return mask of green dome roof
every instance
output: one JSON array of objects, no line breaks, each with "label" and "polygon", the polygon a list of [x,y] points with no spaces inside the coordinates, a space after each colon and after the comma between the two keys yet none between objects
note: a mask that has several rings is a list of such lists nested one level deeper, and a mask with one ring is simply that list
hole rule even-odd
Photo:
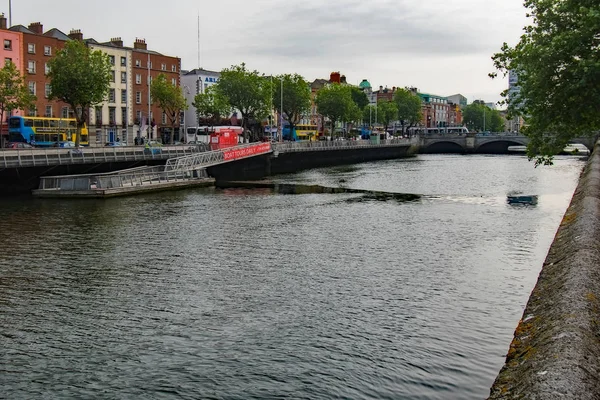
[{"label": "green dome roof", "polygon": [[359,87],[364,89],[365,88],[371,88],[371,84],[365,79],[363,79],[361,83],[360,82]]}]

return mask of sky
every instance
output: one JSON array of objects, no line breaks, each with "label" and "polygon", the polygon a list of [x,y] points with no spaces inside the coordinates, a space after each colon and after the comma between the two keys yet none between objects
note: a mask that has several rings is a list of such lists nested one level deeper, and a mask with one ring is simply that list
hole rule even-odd
[{"label": "sky", "polygon": [[479,98],[491,103],[502,99],[500,94],[508,85],[507,78],[489,79],[488,74],[495,71],[490,57],[506,42],[510,45],[516,44],[527,22],[523,0],[220,0],[215,1],[171,0],[113,0],[93,1],[71,0],[0,0],[5,2],[3,11],[8,18],[9,1],[12,1],[12,24],[28,26],[32,22],[42,22],[45,31],[55,27],[68,34],[71,29],[80,29],[85,37],[107,42],[113,37],[121,37],[126,45],[131,46],[136,38],[143,38],[151,49],[167,55],[181,57],[183,69],[202,68],[215,71],[245,62],[247,68],[266,74],[298,73],[309,81],[319,78],[328,79],[331,72],[338,71],[354,85],[366,78],[373,87],[416,87],[419,91],[444,96],[461,93],[471,102]]}]

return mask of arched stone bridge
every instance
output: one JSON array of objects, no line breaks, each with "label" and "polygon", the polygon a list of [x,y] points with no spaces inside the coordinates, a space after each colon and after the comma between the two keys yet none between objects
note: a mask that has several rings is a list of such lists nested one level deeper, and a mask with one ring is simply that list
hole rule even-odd
[{"label": "arched stone bridge", "polygon": [[[451,135],[421,136],[419,140],[420,153],[472,153],[495,154],[504,154],[509,153],[508,147],[513,146],[525,146],[530,142],[528,137],[520,135],[500,135]],[[592,152],[596,138],[588,137],[572,139],[571,143],[578,144],[582,144]]]}]

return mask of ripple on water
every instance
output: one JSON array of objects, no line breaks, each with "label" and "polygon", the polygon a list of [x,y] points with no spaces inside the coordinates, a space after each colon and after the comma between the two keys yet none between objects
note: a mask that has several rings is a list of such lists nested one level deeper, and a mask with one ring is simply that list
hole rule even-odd
[{"label": "ripple on water", "polygon": [[[566,159],[558,160],[558,168],[535,169],[522,158],[420,156],[411,160],[361,164],[351,169],[319,169],[275,179],[333,186],[344,178],[348,187],[429,195],[417,202],[346,202],[347,195],[276,195],[264,190],[190,190],[95,202],[36,200],[0,202],[6,217],[0,220],[0,231],[11,240],[0,256],[0,339],[3,348],[0,379],[6,398],[57,398],[68,397],[261,399],[266,398],[440,399],[485,397],[502,363],[515,327],[573,189],[582,164]],[[537,207],[508,207],[504,197],[510,189],[540,194]]]}]

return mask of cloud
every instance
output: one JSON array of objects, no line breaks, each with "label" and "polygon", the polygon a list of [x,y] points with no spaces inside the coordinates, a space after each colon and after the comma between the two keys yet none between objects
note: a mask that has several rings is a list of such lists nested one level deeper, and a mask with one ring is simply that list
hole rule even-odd
[{"label": "cloud", "polygon": [[[426,8],[410,7],[406,1],[378,1],[364,2],[353,0],[344,1],[334,0],[327,3],[301,2],[291,1],[285,5],[278,5],[268,11],[269,15],[277,15],[277,19],[265,29],[264,19],[251,26],[246,43],[234,49],[240,54],[309,60],[316,60],[326,57],[335,57],[346,60],[368,53],[371,58],[392,53],[402,57],[437,55],[469,55],[482,50],[483,46],[472,36],[465,35],[458,29],[452,27],[451,20],[445,21],[439,15]],[[456,10],[444,14],[456,20]]]}]

